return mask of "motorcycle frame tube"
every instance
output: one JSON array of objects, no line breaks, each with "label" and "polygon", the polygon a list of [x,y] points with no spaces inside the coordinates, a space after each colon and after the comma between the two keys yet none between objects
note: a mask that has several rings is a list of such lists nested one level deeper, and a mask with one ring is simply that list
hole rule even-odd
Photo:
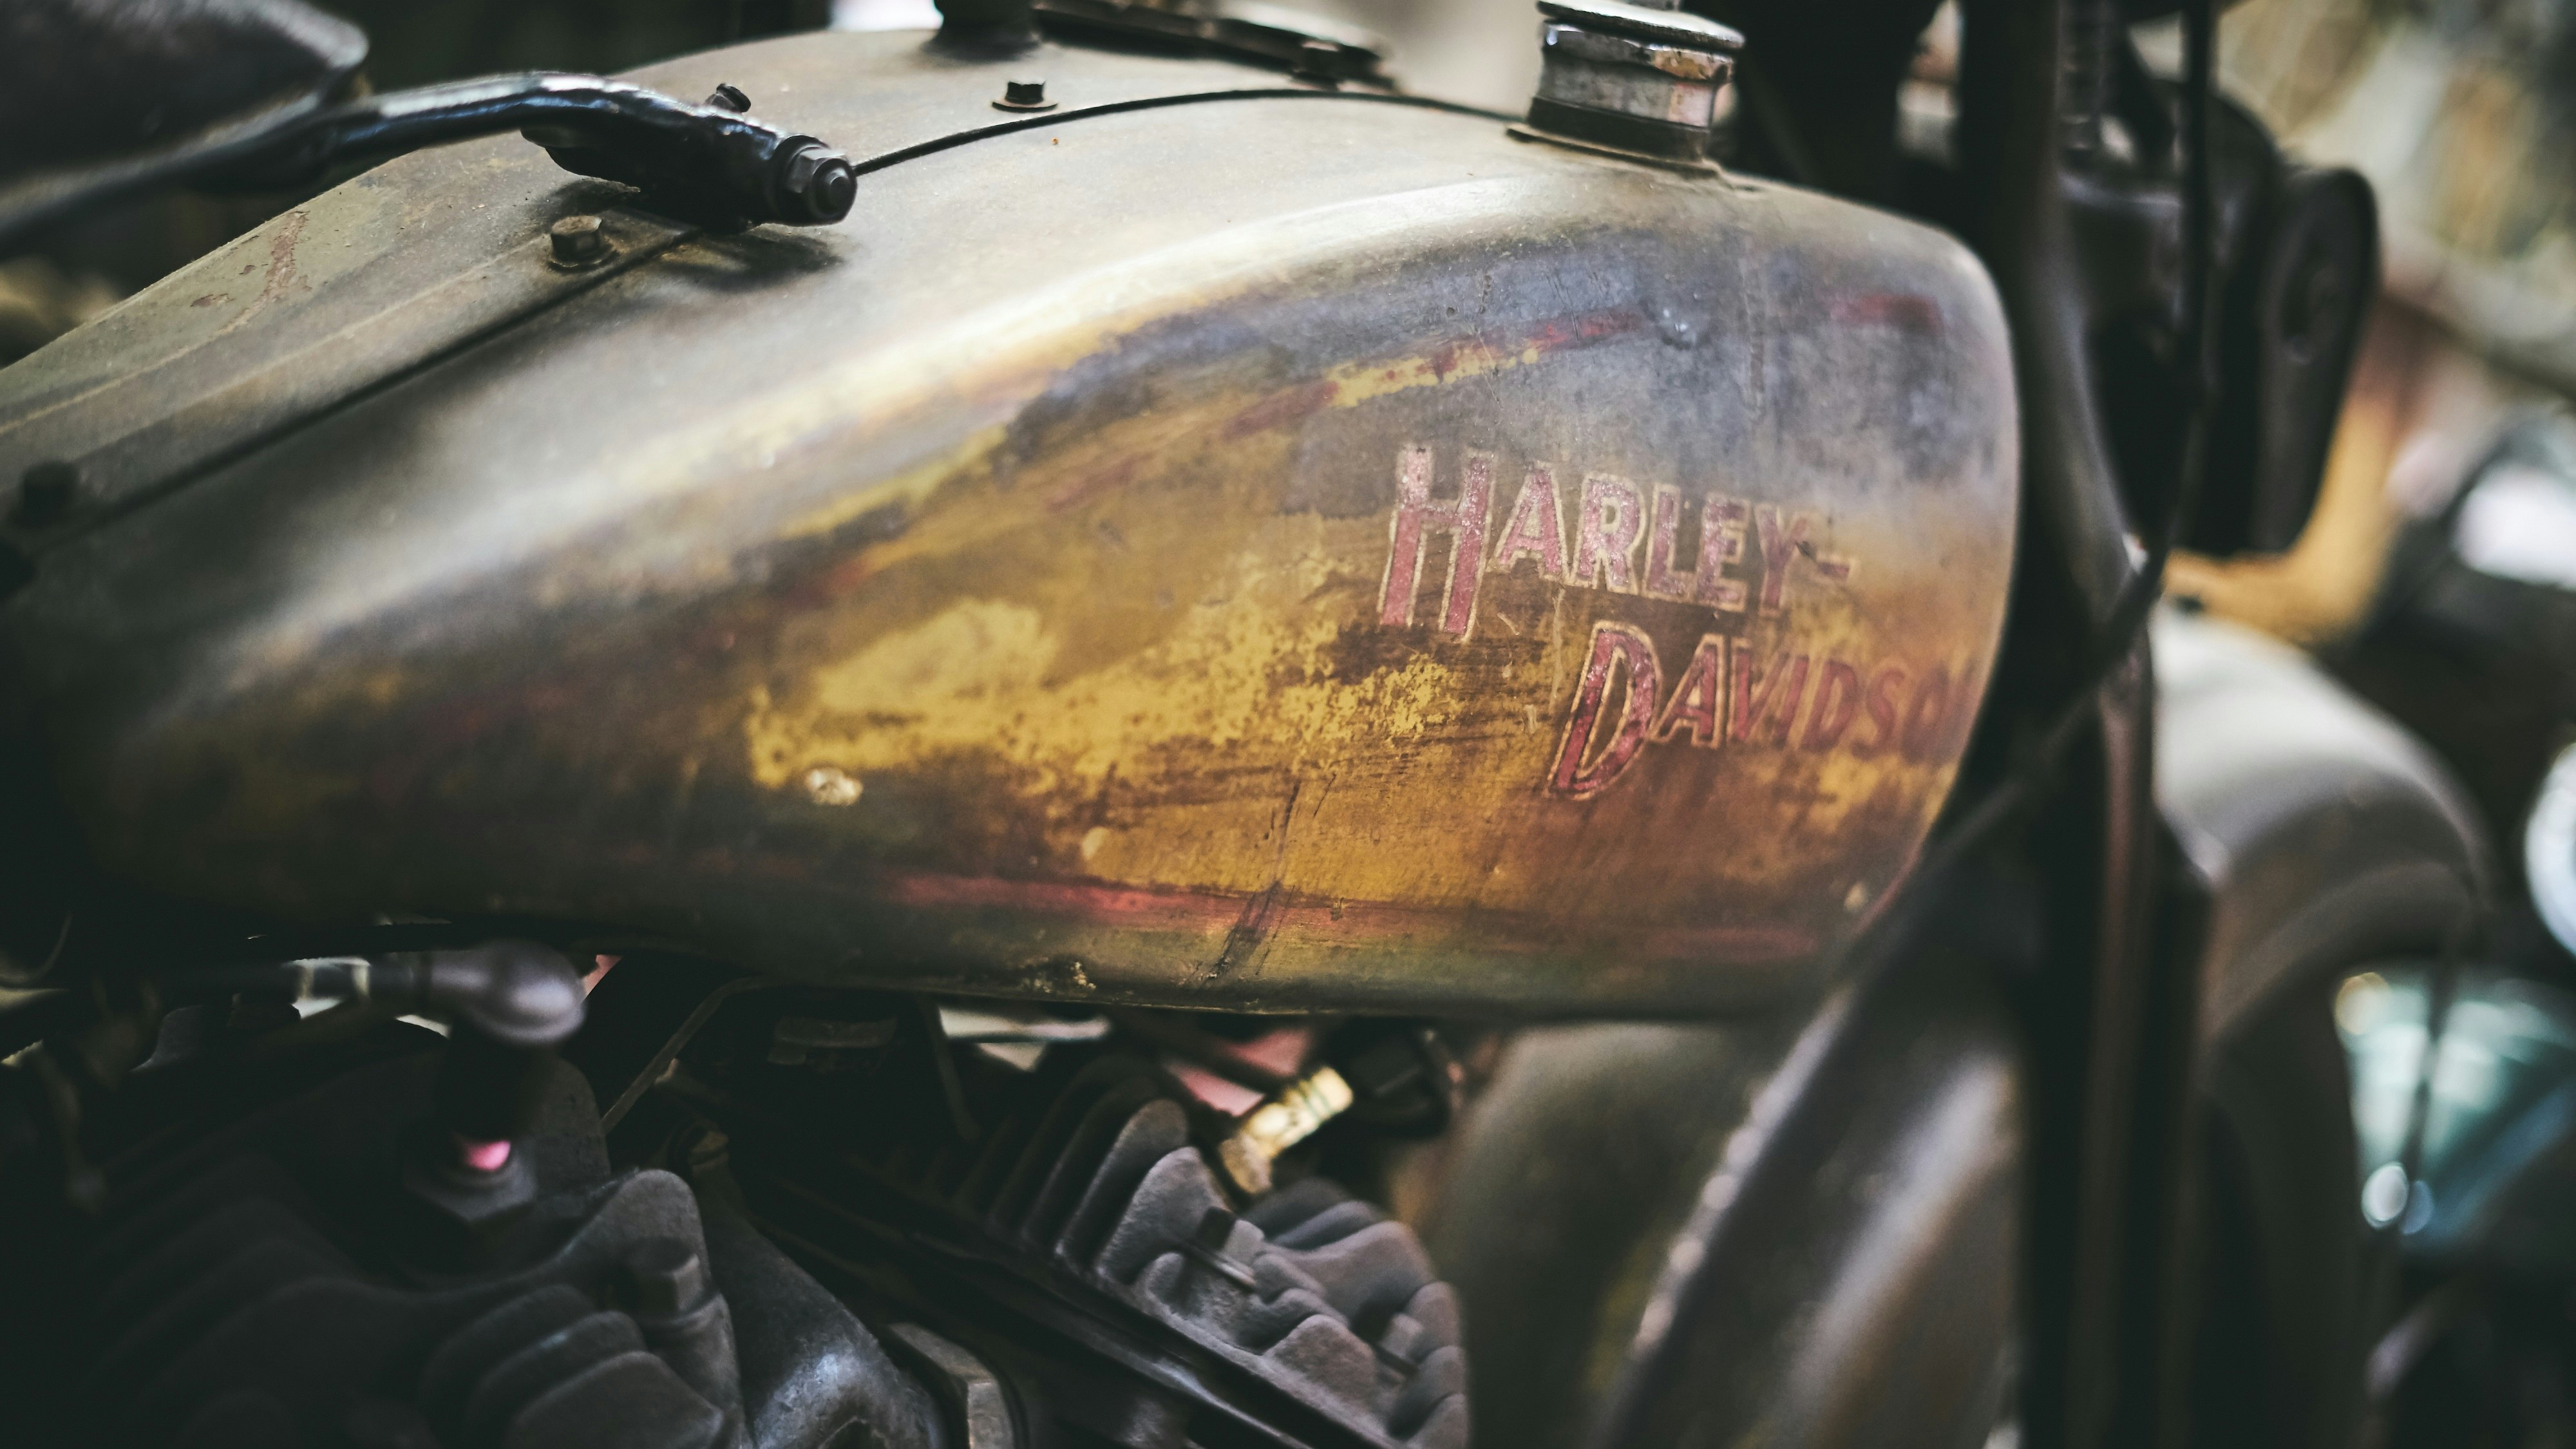
[{"label": "motorcycle frame tube", "polygon": [[[2153,667],[2143,639],[2131,643],[2090,704],[2096,727],[2058,771],[2059,787],[2026,839],[2024,860],[2040,880],[2037,959],[2019,994],[2032,1062],[2023,1442],[2042,1447],[2165,1443],[2178,1430],[2171,1326],[2186,1320],[2173,1290],[2189,1139],[2194,978],[2155,947],[2158,829],[2153,803]],[[2012,327],[2022,423],[2025,537],[1984,753],[1991,762],[2058,710],[2063,680],[2093,657],[2134,575],[2129,526],[2100,426],[2086,356],[2079,266],[2061,194],[2063,12],[2057,0],[1973,0],[1964,7],[1957,143],[1973,244],[1995,280]]]},{"label": "motorcycle frame tube", "polygon": [[[2088,711],[2090,728],[2055,773],[2056,788],[2019,842],[1998,843],[1980,861],[1914,882],[1918,893],[1975,888],[1998,873],[2030,878],[2032,943],[2014,989],[2029,1058],[2022,1432],[2032,1445],[2158,1444],[2177,1439],[2190,1307],[2183,1286],[2185,1190],[2193,1154],[2197,902],[2164,892],[2158,865],[2170,846],[2153,800],[2155,671],[2144,638],[2126,642],[2085,705],[2066,698],[2065,683],[2100,658],[2138,576],[2126,511],[2095,404],[2080,267],[2063,200],[2064,14],[2058,0],[1972,0],[1965,8],[1957,141],[1967,235],[1997,284],[2011,325],[2021,406],[2024,531],[1998,682],[1971,756],[1970,780],[2003,778],[2024,743],[2069,707]],[[1969,783],[1952,809],[1955,817],[1979,795]]]}]

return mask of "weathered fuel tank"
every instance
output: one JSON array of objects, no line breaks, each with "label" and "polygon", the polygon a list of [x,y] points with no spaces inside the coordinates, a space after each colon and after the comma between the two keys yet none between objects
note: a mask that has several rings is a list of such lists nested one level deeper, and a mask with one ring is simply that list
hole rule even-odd
[{"label": "weathered fuel tank", "polygon": [[[684,96],[735,83],[762,117],[844,146],[864,170],[857,212],[830,231],[699,236],[631,211],[513,137],[408,158],[341,185],[0,376],[0,466],[51,480],[10,527],[38,568],[0,618],[69,809],[108,873],[151,890],[285,921],[513,913],[600,924],[813,981],[1238,1008],[1688,1012],[1750,1003],[1814,978],[1906,868],[1950,786],[1997,645],[2013,541],[2016,419],[2003,322],[1986,276],[1952,239],[1891,217],[1783,187],[1516,140],[1499,118],[1219,64],[1054,48],[1005,68],[936,58],[912,35],[822,35],[672,61],[636,78]],[[548,262],[546,228],[569,212],[604,213],[614,255],[586,276]],[[997,112],[1003,77],[1035,71],[1059,111]]]}]

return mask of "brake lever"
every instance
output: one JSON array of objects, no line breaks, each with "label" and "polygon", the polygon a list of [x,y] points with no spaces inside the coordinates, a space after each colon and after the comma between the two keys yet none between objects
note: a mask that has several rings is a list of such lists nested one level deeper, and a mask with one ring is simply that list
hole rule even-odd
[{"label": "brake lever", "polygon": [[300,101],[144,156],[33,177],[0,191],[0,251],[38,228],[134,195],[181,186],[218,190],[281,190],[312,183],[340,165],[381,160],[424,147],[519,130],[566,170],[637,186],[651,207],[709,226],[831,224],[847,216],[855,198],[856,173],[847,157],[811,136],[782,131],[728,107],[738,93],[720,93],[714,104],[693,104],[638,86],[589,75],[537,72],[439,84],[324,108]]}]

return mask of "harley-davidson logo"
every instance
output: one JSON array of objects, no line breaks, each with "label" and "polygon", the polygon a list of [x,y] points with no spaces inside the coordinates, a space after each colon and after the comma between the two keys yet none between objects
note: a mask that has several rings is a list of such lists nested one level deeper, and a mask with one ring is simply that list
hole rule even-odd
[{"label": "harley-davidson logo", "polygon": [[[1408,627],[1431,532],[1444,531],[1452,538],[1439,631],[1460,639],[1471,636],[1481,578],[1487,573],[1511,574],[1524,560],[1535,561],[1539,576],[1571,586],[1699,604],[1724,613],[1746,611],[1748,586],[1725,571],[1745,558],[1749,530],[1760,549],[1759,612],[1780,612],[1793,566],[1802,563],[1820,580],[1841,584],[1852,574],[1849,560],[1817,552],[1810,541],[1814,516],[1712,495],[1703,502],[1696,567],[1685,573],[1674,568],[1686,501],[1680,489],[1665,483],[1648,489],[1615,474],[1586,474],[1576,490],[1570,550],[1558,479],[1549,463],[1530,463],[1499,538],[1487,549],[1495,491],[1495,457],[1482,451],[1467,452],[1456,498],[1432,499],[1433,452],[1413,445],[1400,452],[1389,558],[1381,590],[1380,623]],[[1642,578],[1634,564],[1640,542],[1647,545]]]},{"label": "harley-davidson logo", "polygon": [[[1402,448],[1378,621],[1388,627],[1411,627],[1433,534],[1449,538],[1446,576],[1434,629],[1455,641],[1472,637],[1483,578],[1526,570],[1566,587],[1694,605],[1713,616],[1779,616],[1789,602],[1793,577],[1836,588],[1852,579],[1853,561],[1818,550],[1814,515],[1712,494],[1698,504],[1697,545],[1684,569],[1682,541],[1691,503],[1680,488],[1594,472],[1570,483],[1545,462],[1529,463],[1496,531],[1497,458],[1484,450],[1465,452],[1454,497],[1434,498],[1434,450],[1416,445]],[[1871,756],[1894,748],[1916,756],[1932,753],[1949,714],[1952,689],[1947,673],[1884,660],[1869,665],[1809,652],[1786,640],[1766,661],[1736,632],[1713,629],[1702,635],[1670,684],[1652,639],[1636,625],[1606,620],[1595,624],[1546,788],[1577,799],[1600,792],[1625,773],[1649,744],[1683,743],[1700,749],[1749,744]],[[1624,704],[1604,718],[1622,683]]]}]

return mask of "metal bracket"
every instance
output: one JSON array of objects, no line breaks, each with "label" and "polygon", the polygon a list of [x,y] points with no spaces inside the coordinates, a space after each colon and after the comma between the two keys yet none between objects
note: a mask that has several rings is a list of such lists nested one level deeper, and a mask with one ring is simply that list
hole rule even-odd
[{"label": "metal bracket", "polygon": [[899,1323],[886,1329],[883,1341],[925,1381],[949,1415],[962,1449],[1015,1449],[1016,1436],[1007,1390],[984,1362],[960,1346],[915,1323]]}]

